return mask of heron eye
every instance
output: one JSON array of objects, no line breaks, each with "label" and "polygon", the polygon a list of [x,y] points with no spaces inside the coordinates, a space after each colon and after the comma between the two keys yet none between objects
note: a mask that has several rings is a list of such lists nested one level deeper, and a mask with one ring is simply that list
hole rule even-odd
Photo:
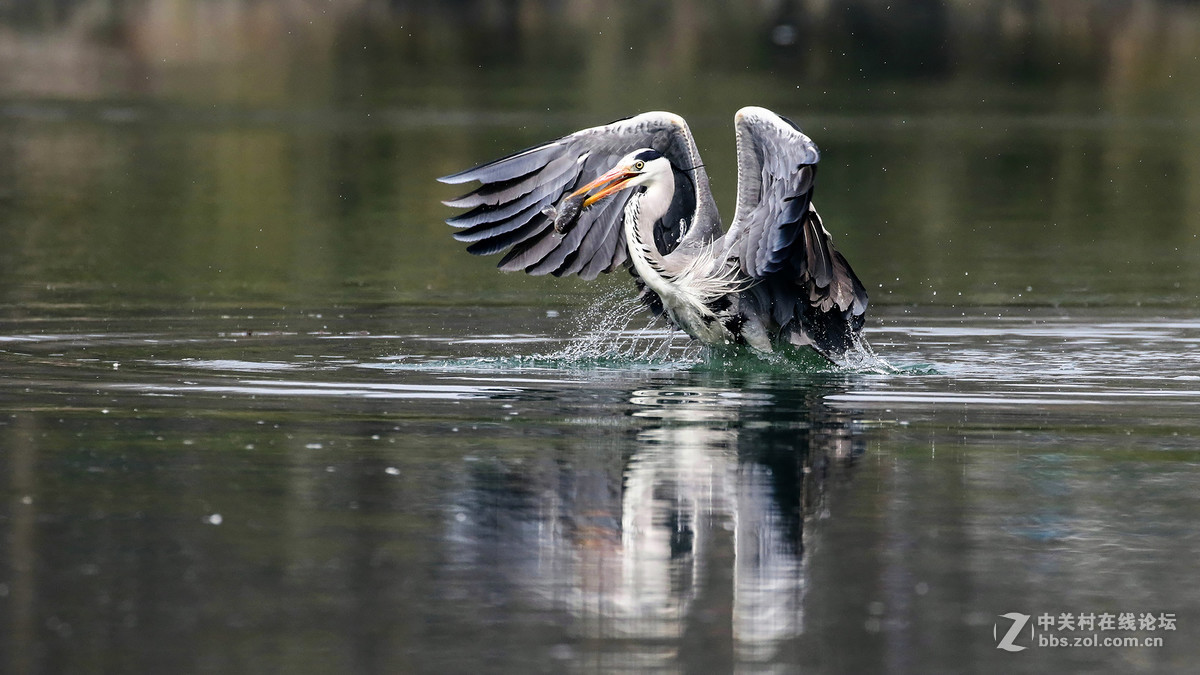
[{"label": "heron eye", "polygon": [[638,171],[644,170],[645,165],[645,161],[639,160],[634,163],[633,168]]}]

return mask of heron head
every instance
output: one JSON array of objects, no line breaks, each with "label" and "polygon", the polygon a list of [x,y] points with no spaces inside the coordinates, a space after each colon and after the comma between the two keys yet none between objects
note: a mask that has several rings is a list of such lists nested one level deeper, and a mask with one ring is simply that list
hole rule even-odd
[{"label": "heron head", "polygon": [[651,183],[665,174],[670,175],[671,170],[669,161],[659,152],[649,147],[631,152],[625,156],[610,170],[572,194],[573,198],[584,196],[582,206],[587,207],[608,196],[625,189]]}]

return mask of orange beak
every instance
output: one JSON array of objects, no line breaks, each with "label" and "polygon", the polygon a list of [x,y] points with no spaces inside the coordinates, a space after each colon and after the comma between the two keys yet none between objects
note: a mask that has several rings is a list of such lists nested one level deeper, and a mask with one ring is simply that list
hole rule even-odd
[{"label": "orange beak", "polygon": [[627,181],[640,174],[628,166],[618,166],[571,194],[572,198],[585,194],[595,189],[600,188],[596,193],[590,195],[583,201],[582,206],[587,207],[604,198],[627,187]]}]

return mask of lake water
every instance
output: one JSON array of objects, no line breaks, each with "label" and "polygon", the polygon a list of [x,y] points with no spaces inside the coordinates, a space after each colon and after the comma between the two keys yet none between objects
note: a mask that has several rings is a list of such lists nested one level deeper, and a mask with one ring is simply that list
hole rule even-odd
[{"label": "lake water", "polygon": [[[0,112],[0,492],[0,670],[7,672],[1165,672],[1186,670],[1197,659],[1200,460],[1200,109],[1191,61],[1156,79],[997,82],[969,77],[821,81],[801,88],[781,69],[689,71],[673,91],[670,61],[622,88],[618,56],[587,63],[585,82],[607,99],[564,89],[568,65],[503,64],[482,76],[446,63],[388,67],[350,54],[316,69],[292,47],[289,61],[148,65],[149,89],[101,78],[94,91],[41,92],[9,81]],[[668,108],[690,119],[727,219],[734,203],[732,112],[754,102],[792,116],[823,149],[817,200],[828,227],[872,294],[866,336],[883,363],[845,369],[705,352],[639,314],[624,272],[592,283],[502,274],[451,239],[437,176],[636,110]],[[1161,639],[1161,646],[1040,646],[1050,639]],[[1027,621],[1010,643],[1022,651],[997,649],[1014,621]],[[152,41],[150,54],[180,55]]]}]

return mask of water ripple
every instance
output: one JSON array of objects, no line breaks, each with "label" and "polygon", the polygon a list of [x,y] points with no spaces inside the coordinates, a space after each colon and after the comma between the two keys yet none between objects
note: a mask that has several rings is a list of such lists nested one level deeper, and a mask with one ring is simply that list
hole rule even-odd
[{"label": "water ripple", "polygon": [[283,381],[269,380],[244,380],[229,384],[205,384],[185,382],[180,384],[126,383],[111,384],[106,388],[163,396],[186,396],[200,393],[257,396],[306,397],[342,397],[376,399],[469,399],[510,397],[523,393],[525,389],[514,387],[422,384],[390,384],[350,382]]}]

